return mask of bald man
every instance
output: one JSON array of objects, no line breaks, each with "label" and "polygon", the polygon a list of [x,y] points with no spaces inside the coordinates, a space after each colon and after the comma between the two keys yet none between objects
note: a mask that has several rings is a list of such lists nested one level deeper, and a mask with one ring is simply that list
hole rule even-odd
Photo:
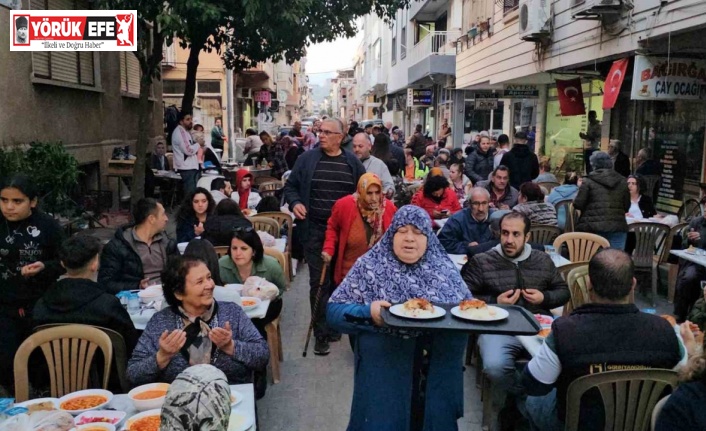
[{"label": "bald man", "polygon": [[356,134],[353,138],[353,151],[365,168],[367,173],[372,173],[378,176],[382,182],[384,191],[387,197],[391,198],[394,193],[394,183],[388,169],[387,165],[380,159],[372,155],[371,156],[372,146],[366,134],[362,132]]}]

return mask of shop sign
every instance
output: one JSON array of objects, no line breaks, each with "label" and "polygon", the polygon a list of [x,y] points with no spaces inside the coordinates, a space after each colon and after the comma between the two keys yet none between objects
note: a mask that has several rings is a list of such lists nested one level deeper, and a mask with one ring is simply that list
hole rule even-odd
[{"label": "shop sign", "polygon": [[536,85],[509,84],[504,85],[504,96],[510,98],[539,98],[539,91]]},{"label": "shop sign", "polygon": [[[433,92],[432,89],[408,89],[408,105],[416,107],[426,107],[432,105],[432,96]],[[412,90],[412,99],[410,105],[409,94],[409,90]]]},{"label": "shop sign", "polygon": [[474,110],[493,110],[498,109],[498,100],[497,95],[493,94],[475,93],[475,103]]},{"label": "shop sign", "polygon": [[637,56],[635,58],[633,81],[631,95],[631,100],[706,100],[706,60]]},{"label": "shop sign", "polygon": [[271,102],[271,93],[268,91],[257,91],[255,92],[254,93],[254,98],[255,102],[260,102],[268,104]]}]

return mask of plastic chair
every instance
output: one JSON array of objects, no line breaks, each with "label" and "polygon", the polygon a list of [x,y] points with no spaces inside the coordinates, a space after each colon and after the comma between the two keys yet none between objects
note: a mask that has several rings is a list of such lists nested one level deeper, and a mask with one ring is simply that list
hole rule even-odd
[{"label": "plastic chair", "polygon": [[686,235],[686,230],[689,224],[684,222],[685,223],[679,223],[671,228],[659,259],[657,271],[657,283],[661,284],[660,276],[661,272],[660,269],[664,269],[667,273],[667,293],[669,303],[673,303],[675,295],[675,288],[678,271],[678,264],[668,262],[671,248],[672,249],[675,236],[680,234],[683,239]]},{"label": "plastic chair", "polygon": [[279,223],[275,220],[269,217],[255,216],[249,217],[249,218],[255,230],[267,232],[275,238],[280,238],[281,235]]},{"label": "plastic chair", "polygon": [[538,182],[540,183],[536,183],[541,187],[544,187],[550,194],[553,189],[554,188],[560,186],[561,184],[557,182]]},{"label": "plastic chair", "polygon": [[563,315],[565,316],[569,315],[572,311],[582,305],[590,302],[590,298],[588,288],[588,264],[585,263],[573,269],[568,273],[566,281],[571,294],[570,301],[565,304]]},{"label": "plastic chair", "polygon": [[274,257],[279,263],[283,270],[287,284],[288,286],[291,281],[289,267],[289,262],[286,257],[284,253],[283,253],[278,250],[271,247],[264,247],[264,254],[268,256]]},{"label": "plastic chair", "polygon": [[289,265],[288,267],[290,272],[288,274],[290,279],[293,278],[293,270],[291,254],[292,250],[293,232],[294,220],[292,215],[282,212],[264,212],[259,214],[256,216],[268,217],[277,221],[281,227],[287,226],[287,243],[284,254]]},{"label": "plastic chair", "polygon": [[280,184],[282,184],[282,182],[281,181],[274,177],[265,175],[266,176],[258,176],[254,178],[254,186],[260,187],[259,186],[265,183],[272,182]]},{"label": "plastic chair", "polygon": [[46,359],[50,377],[51,397],[60,397],[69,393],[89,388],[89,374],[96,350],[100,349],[104,357],[102,388],[107,389],[113,354],[113,347],[109,335],[99,329],[86,325],[78,325],[70,324],[46,329],[33,334],[22,343],[15,354],[14,363],[15,397],[17,402],[26,401],[29,396],[28,361],[31,354],[36,348],[41,348]]},{"label": "plastic chair", "polygon": [[573,381],[568,388],[567,394],[565,431],[577,431],[579,427],[579,419],[581,399],[586,392],[594,388],[599,389],[605,410],[605,431],[643,431],[649,428],[650,416],[665,389],[676,387],[678,379],[677,373],[671,370],[657,369],[646,370],[623,370],[598,373],[581,377]]},{"label": "plastic chair", "polygon": [[656,427],[657,420],[662,409],[668,400],[670,398],[671,394],[666,396],[659,400],[655,406],[651,416],[651,431],[655,431]]},{"label": "plastic chair", "polygon": [[564,229],[564,233],[573,232],[575,227],[576,218],[574,209],[573,208],[573,199],[565,199],[558,202],[554,205],[557,215],[558,215],[561,209],[566,215],[565,220],[566,220]]},{"label": "plastic chair", "polygon": [[571,263],[557,267],[557,270],[564,281],[566,281],[571,270],[575,268],[587,265],[587,262],[577,262],[575,263]]},{"label": "plastic chair", "polygon": [[563,233],[557,237],[553,245],[556,251],[560,253],[563,245],[566,244],[571,262],[587,262],[602,248],[610,248],[608,240],[598,235],[582,232]]},{"label": "plastic chair", "polygon": [[677,215],[680,222],[689,222],[692,218],[697,217],[703,215],[702,209],[700,203],[695,199],[689,199],[679,208]]},{"label": "plastic chair", "polygon": [[276,196],[277,192],[283,188],[280,180],[275,182],[269,182],[263,183],[258,186],[258,190],[259,194],[263,197],[270,196]]},{"label": "plastic chair", "polygon": [[283,361],[283,354],[281,338],[280,323],[280,316],[275,319],[264,327],[267,336],[267,340],[270,353],[270,358],[269,363],[271,367],[272,371],[273,384],[279,384],[281,379],[280,374],[280,365],[279,363]]},{"label": "plastic chair", "polygon": [[[116,374],[123,393],[129,392],[132,388],[128,381],[126,373],[128,357],[126,344],[122,335],[114,330],[100,326],[90,325],[85,325],[99,329],[104,332],[110,337],[114,350],[114,357]],[[40,325],[34,328],[33,332],[36,332],[50,328],[68,325],[68,323],[57,323],[55,324],[50,324]]]},{"label": "plastic chair", "polygon": [[530,229],[530,242],[537,244],[548,245],[552,245],[554,241],[558,236],[562,234],[561,229],[556,226],[548,225],[533,225]]},{"label": "plastic chair", "polygon": [[634,263],[636,272],[646,272],[650,274],[651,287],[652,293],[652,305],[656,305],[658,269],[659,261],[663,255],[670,231],[670,227],[662,223],[648,222],[637,222],[629,225],[629,232],[634,232],[636,239],[636,245],[632,254],[632,258]]},{"label": "plastic chair", "polygon": [[216,253],[219,258],[228,254],[229,246],[215,246],[213,247]]}]

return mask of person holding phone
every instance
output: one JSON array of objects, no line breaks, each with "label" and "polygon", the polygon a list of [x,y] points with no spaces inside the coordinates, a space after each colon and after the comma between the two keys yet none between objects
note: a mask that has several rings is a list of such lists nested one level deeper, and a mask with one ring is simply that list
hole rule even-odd
[{"label": "person holding phone", "polygon": [[418,206],[425,210],[433,220],[446,218],[462,209],[454,191],[451,189],[449,181],[441,173],[437,173],[438,168],[433,168],[426,180],[422,188],[412,198],[411,204]]}]

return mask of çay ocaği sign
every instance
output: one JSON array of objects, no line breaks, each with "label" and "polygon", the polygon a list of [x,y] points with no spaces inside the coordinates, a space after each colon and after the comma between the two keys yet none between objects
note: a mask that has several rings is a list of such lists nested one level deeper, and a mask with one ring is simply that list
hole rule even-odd
[{"label": "\u00e7ay oca\u011fi sign", "polygon": [[706,99],[706,61],[702,60],[689,59],[636,56],[635,60],[631,96],[632,100],[691,100]]}]

